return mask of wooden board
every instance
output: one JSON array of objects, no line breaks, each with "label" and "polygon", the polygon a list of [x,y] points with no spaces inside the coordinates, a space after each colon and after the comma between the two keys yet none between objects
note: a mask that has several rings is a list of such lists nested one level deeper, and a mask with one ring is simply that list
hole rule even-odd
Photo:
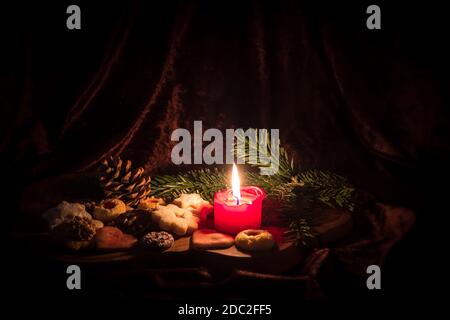
[{"label": "wooden board", "polygon": [[[203,266],[218,272],[237,269],[276,274],[290,270],[302,262],[305,252],[291,242],[277,241],[277,247],[272,250],[263,252],[242,252],[234,246],[226,249],[206,250],[196,250],[191,248],[190,237],[183,237],[176,240],[171,248],[161,253],[146,251],[142,249],[136,249],[127,251],[99,253],[98,251],[87,253],[64,254],[56,255],[55,259],[64,263],[85,264],[119,263],[126,261],[156,268],[181,267]],[[323,245],[328,245],[338,240],[350,232],[353,226],[351,216],[348,212],[329,209],[324,211],[317,215],[313,229],[317,236],[318,241]]]},{"label": "wooden board", "polygon": [[[50,243],[48,235],[23,235],[26,239],[28,250],[43,255],[48,256],[55,261],[65,263],[98,265],[102,267],[102,263],[112,264],[116,263],[120,264],[125,263],[167,268],[189,266],[202,266],[219,269],[224,268],[239,268],[254,271],[276,272],[288,270],[302,261],[304,252],[289,242],[279,242],[278,248],[268,252],[254,253],[243,252],[234,247],[221,250],[206,250],[200,251],[190,249],[190,238],[182,238],[177,240],[172,248],[162,253],[153,252],[137,249],[126,251],[109,252],[89,251],[72,253],[64,249],[59,250]],[[101,190],[92,189],[91,177],[79,174],[53,178],[30,185],[22,194],[22,211],[27,213],[28,220],[37,223],[42,223],[41,214],[48,208],[54,206],[63,200],[72,201],[79,201],[83,199],[91,199],[102,195]],[[317,235],[319,245],[326,246],[335,242],[351,232],[353,225],[350,213],[330,209],[316,214],[313,229]]]}]

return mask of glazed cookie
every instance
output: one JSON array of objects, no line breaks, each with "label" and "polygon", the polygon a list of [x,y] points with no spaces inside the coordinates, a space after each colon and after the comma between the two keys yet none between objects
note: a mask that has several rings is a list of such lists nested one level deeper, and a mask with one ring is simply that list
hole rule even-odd
[{"label": "glazed cookie", "polygon": [[185,209],[189,209],[192,213],[198,216],[200,216],[201,211],[205,208],[207,208],[212,207],[210,203],[202,198],[199,194],[194,193],[192,194],[182,194],[177,198],[173,201],[173,203],[181,208]]},{"label": "glazed cookie", "polygon": [[141,209],[150,211],[158,209],[160,205],[165,205],[164,199],[160,198],[148,197],[148,198],[141,200],[138,205],[138,209]]},{"label": "glazed cookie", "polygon": [[269,250],[273,248],[275,244],[274,238],[273,238],[272,234],[267,231],[263,230],[248,229],[238,233],[235,239],[235,245],[240,249],[251,251],[260,251]]},{"label": "glazed cookie", "polygon": [[124,202],[118,199],[109,199],[102,201],[99,205],[94,207],[93,215],[96,219],[105,222],[109,222],[127,211],[127,208]]},{"label": "glazed cookie", "polygon": [[169,248],[173,245],[174,241],[174,239],[172,235],[167,232],[163,231],[159,231],[161,232],[151,232],[143,236],[140,241],[140,245],[144,248],[151,249],[164,250]]},{"label": "glazed cookie", "polygon": [[177,205],[170,204],[166,206],[161,206],[156,210],[152,213],[153,221],[163,230],[171,232],[179,236],[190,234],[198,228],[198,218],[194,216],[190,210],[186,209],[179,208]]}]

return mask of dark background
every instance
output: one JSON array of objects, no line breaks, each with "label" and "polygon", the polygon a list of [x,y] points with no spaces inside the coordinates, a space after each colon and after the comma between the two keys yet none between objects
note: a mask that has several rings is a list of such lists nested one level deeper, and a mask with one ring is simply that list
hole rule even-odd
[{"label": "dark background", "polygon": [[[448,107],[449,69],[448,29],[444,7],[437,2],[377,1],[332,2],[320,1],[125,1],[19,2],[1,8],[0,115],[0,158],[7,198],[5,221],[11,224],[20,219],[24,187],[34,182],[68,173],[93,169],[105,155],[119,155],[145,167],[150,174],[174,170],[170,160],[170,134],[176,127],[192,128],[194,120],[203,120],[204,127],[235,128],[241,127],[279,128],[282,142],[287,144],[301,166],[332,170],[347,177],[357,186],[370,192],[382,201],[414,209],[418,217],[411,233],[389,254],[383,274],[383,293],[370,294],[384,301],[430,298],[430,287],[443,281],[435,271],[444,268],[438,248],[442,241],[440,227],[446,214],[442,203],[447,195],[450,120]],[[66,29],[66,7],[77,3],[81,8],[82,30]],[[366,9],[371,3],[381,6],[382,30],[368,30]]]}]

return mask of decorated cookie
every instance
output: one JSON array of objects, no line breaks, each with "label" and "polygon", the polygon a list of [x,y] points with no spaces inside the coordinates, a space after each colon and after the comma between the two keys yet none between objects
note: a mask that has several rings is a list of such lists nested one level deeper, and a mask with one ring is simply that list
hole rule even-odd
[{"label": "decorated cookie", "polygon": [[167,231],[172,232],[178,236],[182,236],[191,233],[198,228],[198,218],[194,216],[190,210],[181,208],[173,204],[170,204],[166,206],[161,206],[153,212],[152,216],[154,222],[158,224],[161,229]]},{"label": "decorated cookie", "polygon": [[161,232],[151,232],[143,236],[140,241],[140,245],[144,248],[150,249],[163,250],[170,248],[173,244],[174,240],[173,236],[169,233],[164,231],[159,231]]},{"label": "decorated cookie", "polygon": [[273,248],[275,244],[274,238],[273,238],[272,234],[267,231],[263,230],[248,229],[250,230],[245,230],[237,234],[235,241],[235,245],[240,249],[251,251],[260,251],[269,250]]},{"label": "decorated cookie", "polygon": [[101,221],[105,222],[109,222],[113,220],[120,215],[127,211],[127,207],[124,202],[118,199],[109,199],[102,201],[99,205],[95,206],[93,213],[94,218]]},{"label": "decorated cookie", "polygon": [[152,220],[152,215],[149,211],[145,210],[141,210],[132,210],[120,215],[112,221],[112,225],[118,228],[125,233],[130,234],[137,236],[141,235],[147,232],[151,229],[154,224]]},{"label": "decorated cookie", "polygon": [[138,205],[138,209],[141,209],[151,211],[157,209],[158,209],[158,207],[165,204],[164,200],[161,198],[148,197],[148,198],[141,200]]},{"label": "decorated cookie", "polygon": [[220,233],[214,230],[208,229],[200,229],[202,230],[197,230],[193,233],[192,238],[192,244],[193,248],[198,249],[221,249],[231,247],[234,243],[234,239],[232,236]]},{"label": "decorated cookie", "polygon": [[128,249],[133,247],[138,243],[138,239],[131,235],[125,234],[117,228],[108,226],[97,231],[95,237],[96,245],[98,249],[107,250]]},{"label": "decorated cookie", "polygon": [[191,212],[199,217],[202,211],[206,208],[212,208],[211,204],[207,201],[202,198],[199,194],[194,193],[192,194],[182,194],[177,198],[173,201],[173,203],[181,208],[185,209],[189,209]]},{"label": "decorated cookie", "polygon": [[85,205],[78,203],[71,203],[63,201],[56,207],[49,210],[43,214],[44,219],[48,222],[50,230],[64,221],[72,220],[75,217],[85,218],[91,221],[92,217],[85,209]]}]

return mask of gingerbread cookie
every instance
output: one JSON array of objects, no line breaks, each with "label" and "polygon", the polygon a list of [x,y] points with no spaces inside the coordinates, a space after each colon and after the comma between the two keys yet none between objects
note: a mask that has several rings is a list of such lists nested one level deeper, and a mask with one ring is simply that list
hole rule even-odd
[{"label": "gingerbread cookie", "polygon": [[191,239],[193,248],[196,249],[222,249],[230,247],[234,244],[234,239],[232,236],[220,233],[214,230],[208,229],[203,229],[199,230],[196,230],[193,234]]},{"label": "gingerbread cookie", "polygon": [[125,234],[120,230],[118,228],[112,227],[107,226],[97,231],[95,237],[96,245],[98,249],[107,250],[128,249],[134,247],[138,241],[135,237],[131,235]]}]

